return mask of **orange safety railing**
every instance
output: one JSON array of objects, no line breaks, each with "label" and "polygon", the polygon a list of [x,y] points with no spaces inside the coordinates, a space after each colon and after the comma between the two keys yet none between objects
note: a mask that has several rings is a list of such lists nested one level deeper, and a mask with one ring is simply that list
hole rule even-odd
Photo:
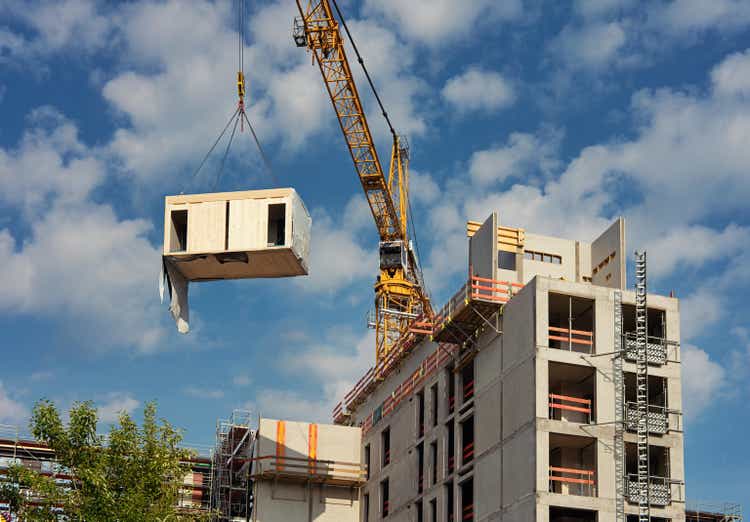
[{"label": "orange safety railing", "polygon": [[328,479],[342,481],[365,482],[367,472],[364,466],[359,463],[343,462],[328,460],[312,459],[308,457],[294,457],[283,455],[265,455],[250,459],[257,463],[256,476],[262,476],[268,474],[282,474],[286,476],[304,475],[309,477],[311,475],[324,479]]},{"label": "orange safety railing", "polygon": [[548,337],[550,341],[558,341],[562,343],[567,343],[569,351],[573,349],[573,345],[589,346],[589,352],[591,352],[593,345],[593,332],[589,331],[580,330],[549,326],[549,333]]},{"label": "orange safety railing", "polygon": [[473,397],[474,393],[474,380],[472,379],[463,385],[463,401],[465,402],[469,400]]},{"label": "orange safety railing", "polygon": [[[435,372],[446,361],[451,358],[453,348],[447,345],[441,344],[436,351],[426,358],[412,374],[412,375],[395,388],[391,395],[384,400],[382,410],[382,416],[384,417],[392,412],[402,401],[410,396],[412,392],[419,388],[427,378]],[[373,426],[373,412],[362,422],[363,433],[366,433]]]},{"label": "orange safety railing", "polygon": [[587,422],[591,424],[591,415],[592,411],[591,406],[593,402],[589,399],[585,399],[557,394],[550,393],[549,398],[550,418],[553,418],[553,410],[555,409],[583,413],[587,415]]},{"label": "orange safety railing", "polygon": [[473,520],[474,515],[473,510],[473,504],[469,504],[463,507],[463,513],[462,520],[466,521],[470,521]]},{"label": "orange safety railing", "polygon": [[455,456],[451,455],[448,459],[448,472],[451,473],[454,471],[455,467]]},{"label": "orange safety railing", "polygon": [[511,297],[518,291],[513,290],[523,288],[522,284],[498,280],[476,276],[472,274],[470,278],[470,297],[473,299],[487,300],[495,302],[505,303],[509,301]]},{"label": "orange safety railing", "polygon": [[470,442],[463,447],[463,464],[469,463],[473,460],[474,454],[474,443]]},{"label": "orange safety railing", "polygon": [[579,485],[580,489],[580,495],[588,496],[592,496],[596,482],[594,478],[595,471],[591,470],[571,468],[550,466],[549,471],[550,491],[553,491],[553,483],[563,483]]},{"label": "orange safety railing", "polygon": [[448,412],[451,413],[454,411],[455,405],[455,395],[448,397]]}]

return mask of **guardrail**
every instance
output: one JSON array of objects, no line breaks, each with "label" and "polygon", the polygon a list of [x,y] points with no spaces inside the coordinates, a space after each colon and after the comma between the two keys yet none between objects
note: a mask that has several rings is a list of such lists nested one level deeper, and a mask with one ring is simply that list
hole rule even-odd
[{"label": "guardrail", "polygon": [[549,466],[549,472],[550,492],[555,492],[554,483],[567,484],[577,486],[578,493],[574,493],[568,492],[568,494],[573,494],[581,496],[594,496],[596,483],[594,470],[580,469],[563,467]]},{"label": "guardrail", "polygon": [[549,416],[551,420],[553,417],[553,409],[576,412],[586,414],[587,418],[587,423],[590,424],[592,419],[592,411],[591,406],[593,402],[589,399],[584,399],[576,397],[562,395],[551,393],[549,395]]},{"label": "guardrail", "polygon": [[[560,349],[566,349],[561,345],[566,344],[569,351],[573,351],[573,347],[583,347],[589,353],[593,353],[593,332],[589,331],[565,328],[553,326],[548,326],[548,337],[549,341],[557,341],[561,343]],[[551,346],[550,344],[550,348],[558,348]]]}]

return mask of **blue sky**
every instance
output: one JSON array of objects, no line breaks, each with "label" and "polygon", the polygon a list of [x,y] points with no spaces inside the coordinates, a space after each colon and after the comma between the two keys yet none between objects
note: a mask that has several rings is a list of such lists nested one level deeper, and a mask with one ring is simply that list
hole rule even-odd
[{"label": "blue sky", "polygon": [[[180,337],[157,294],[164,194],[212,189],[217,166],[215,161],[193,180],[190,175],[235,107],[236,25],[232,3],[134,1],[120,4],[81,0],[46,3],[6,0],[0,6],[0,324],[4,357],[0,379],[0,424],[24,424],[35,399],[49,397],[65,408],[75,400],[94,399],[106,420],[122,409],[139,414],[145,400],[158,399],[162,414],[186,431],[187,442],[211,444],[216,420],[240,406],[265,415],[325,420],[338,397],[373,361],[373,339],[364,327],[376,271],[377,236],[317,69],[290,38],[294,1],[248,2],[245,53],[249,115],[267,149],[280,184],[297,188],[314,217],[311,276],[292,280],[221,282],[191,286],[192,333]],[[648,249],[651,290],[662,294],[674,290],[682,300],[687,483],[688,497],[750,502],[747,476],[750,385],[749,273],[746,267],[750,247],[750,3],[730,0],[616,0],[542,1],[352,0],[341,4],[394,123],[412,144],[412,201],[427,283],[438,304],[454,291],[465,271],[464,223],[497,209],[502,223],[536,232],[589,240],[619,214],[627,217],[629,249]],[[219,186],[222,191],[269,187],[248,133],[238,135]],[[388,133],[355,69],[382,158],[389,153]]]}]

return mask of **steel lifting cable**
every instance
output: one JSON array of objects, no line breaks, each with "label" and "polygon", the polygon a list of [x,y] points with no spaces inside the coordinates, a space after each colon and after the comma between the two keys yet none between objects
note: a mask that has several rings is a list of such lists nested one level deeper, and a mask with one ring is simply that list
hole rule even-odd
[{"label": "steel lifting cable", "polygon": [[202,168],[210,155],[213,151],[231,124],[233,120],[236,121],[236,117],[239,111],[239,106],[230,117],[229,120],[213,144],[205,155],[197,168],[190,177],[188,181],[192,181],[198,173]]},{"label": "steel lifting cable", "polygon": [[258,149],[265,168],[273,183],[277,185],[277,180],[270,163],[262,147],[259,139],[246,113],[244,105],[244,41],[245,9],[244,0],[238,0],[238,68],[242,81],[242,93],[237,107],[229,119],[229,120],[204,157],[197,168],[190,177],[189,181],[193,180],[204,166],[204,165],[234,120],[234,126],[219,166],[213,186],[212,191],[215,190],[221,178],[229,151],[236,132],[238,122],[242,128],[245,122],[249,127],[255,144]]},{"label": "steel lifting cable", "polygon": [[219,170],[218,170],[214,184],[212,188],[212,193],[216,188],[220,180],[224,167],[227,156],[237,129],[237,125],[240,120],[239,117],[234,120],[234,126],[221,161]]}]

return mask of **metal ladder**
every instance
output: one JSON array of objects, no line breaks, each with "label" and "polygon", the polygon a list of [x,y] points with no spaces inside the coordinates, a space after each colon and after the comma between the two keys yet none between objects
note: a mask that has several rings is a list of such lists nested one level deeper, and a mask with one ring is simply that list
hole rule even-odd
[{"label": "metal ladder", "polygon": [[614,444],[616,507],[616,522],[626,522],[624,502],[625,490],[624,433],[625,428],[624,409],[623,336],[622,293],[617,289],[614,293],[614,341],[613,376],[615,404]]},{"label": "metal ladder", "polygon": [[638,522],[649,522],[650,518],[649,451],[648,408],[648,400],[647,317],[647,281],[646,252],[635,252],[636,272],[636,291],[635,296],[636,316],[636,399],[638,416],[637,431],[637,451],[638,504]]}]

